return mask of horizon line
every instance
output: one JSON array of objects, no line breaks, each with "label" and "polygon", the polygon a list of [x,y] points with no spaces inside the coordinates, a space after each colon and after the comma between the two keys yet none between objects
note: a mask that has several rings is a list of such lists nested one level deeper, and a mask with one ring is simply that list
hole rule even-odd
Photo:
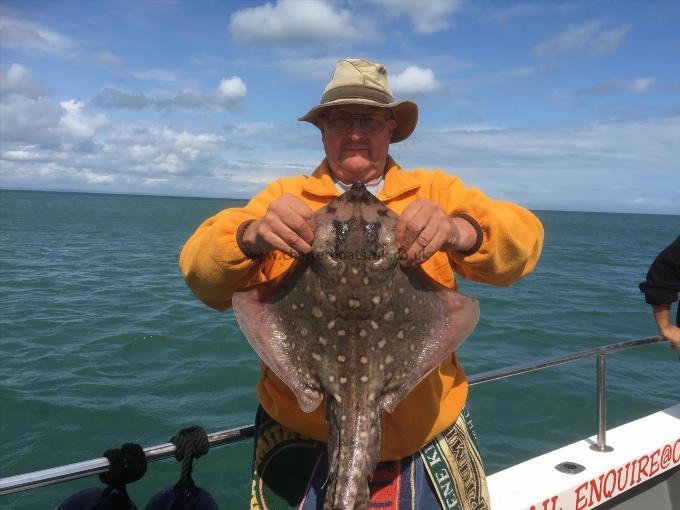
[{"label": "horizon line", "polygon": [[[210,196],[200,195],[183,195],[122,192],[84,190],[72,189],[45,189],[23,188],[11,188],[0,186],[0,191],[21,192],[55,193],[74,194],[105,195],[139,197],[162,198],[192,199],[221,200],[247,201],[251,198],[243,197]],[[522,206],[532,211],[549,212],[601,213],[602,214],[636,214],[649,215],[672,216],[679,216],[680,212],[676,213],[668,212],[620,211],[600,210],[560,209],[537,208]]]}]

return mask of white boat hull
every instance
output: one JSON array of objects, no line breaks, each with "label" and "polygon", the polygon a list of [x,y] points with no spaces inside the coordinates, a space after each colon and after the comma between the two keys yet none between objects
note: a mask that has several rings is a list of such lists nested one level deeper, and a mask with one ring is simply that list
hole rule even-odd
[{"label": "white boat hull", "polygon": [[[592,437],[539,456],[489,476],[488,481],[493,510],[589,510],[594,508],[624,510],[680,510],[680,404],[607,431],[607,445],[614,448],[609,453],[592,450],[597,438]],[[554,467],[564,462],[582,465],[585,469],[575,474],[562,473]]]}]

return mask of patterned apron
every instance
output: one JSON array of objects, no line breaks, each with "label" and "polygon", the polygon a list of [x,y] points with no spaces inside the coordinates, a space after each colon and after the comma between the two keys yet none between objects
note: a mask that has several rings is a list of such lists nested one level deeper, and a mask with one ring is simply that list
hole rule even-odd
[{"label": "patterned apron", "polygon": [[[369,507],[393,510],[489,510],[490,506],[485,474],[477,446],[475,433],[466,408],[454,424],[438,435],[419,452],[397,461],[379,462],[369,485],[371,493]],[[291,431],[275,421],[260,406],[256,418],[255,445],[253,460],[253,479],[250,510],[316,510],[322,508],[328,475],[326,445]]]}]

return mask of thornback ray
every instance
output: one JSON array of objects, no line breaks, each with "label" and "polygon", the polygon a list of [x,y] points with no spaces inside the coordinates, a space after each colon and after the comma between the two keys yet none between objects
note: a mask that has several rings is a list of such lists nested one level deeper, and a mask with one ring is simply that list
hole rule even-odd
[{"label": "thornback ray", "polygon": [[473,330],[479,318],[479,302],[431,280],[420,267],[402,268],[399,263],[399,249],[395,237],[395,228],[399,217],[368,192],[363,184],[358,183],[315,213],[316,231],[311,254],[297,262],[287,273],[272,281],[234,294],[233,305],[236,317],[247,339],[263,361],[294,393],[302,411],[311,412],[325,401],[328,436],[329,479],[324,509],[367,509],[369,496],[368,484],[379,458],[382,411],[391,412],[422,379],[457,348]]}]

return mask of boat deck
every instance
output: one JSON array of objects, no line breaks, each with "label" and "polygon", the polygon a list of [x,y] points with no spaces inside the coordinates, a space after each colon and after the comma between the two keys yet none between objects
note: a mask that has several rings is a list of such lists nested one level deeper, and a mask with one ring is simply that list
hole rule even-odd
[{"label": "boat deck", "polygon": [[[594,508],[608,508],[620,510],[680,510],[680,403],[669,408],[609,430],[607,434],[607,444],[613,450],[602,452],[592,448],[596,443],[596,436],[557,449],[489,476],[488,481],[493,508],[504,510],[583,510]],[[578,464],[585,469],[572,473],[559,471],[555,466],[566,465],[567,470],[578,471]],[[625,492],[627,497],[616,497]],[[646,489],[635,491],[634,487]],[[668,476],[661,476],[666,471]]]}]

